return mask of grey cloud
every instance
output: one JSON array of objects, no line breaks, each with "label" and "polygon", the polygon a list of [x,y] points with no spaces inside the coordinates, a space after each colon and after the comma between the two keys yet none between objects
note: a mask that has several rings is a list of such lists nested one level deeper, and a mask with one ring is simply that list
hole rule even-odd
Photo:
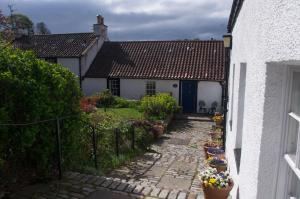
[{"label": "grey cloud", "polygon": [[[220,38],[226,31],[226,26],[228,18],[223,16],[211,17],[211,13],[222,11],[221,5],[216,5],[209,0],[201,6],[197,5],[193,10],[193,4],[171,3],[171,0],[163,2],[163,6],[167,7],[166,13],[144,13],[140,12],[116,13],[113,8],[115,4],[109,5],[90,0],[84,1],[35,1],[15,0],[14,3],[16,11],[27,15],[35,22],[44,21],[53,33],[80,32],[88,32],[92,30],[92,24],[96,21],[95,16],[100,13],[105,17],[105,21],[109,29],[109,36],[110,40],[165,40],[188,39],[200,38],[201,39]],[[0,5],[1,9],[7,12],[7,4],[12,1],[7,0],[1,0]],[[133,6],[135,2],[139,1],[141,4],[141,0],[131,0],[131,4],[126,4],[127,7]],[[223,8],[229,13],[229,5]],[[226,0],[230,4],[232,0]]]}]

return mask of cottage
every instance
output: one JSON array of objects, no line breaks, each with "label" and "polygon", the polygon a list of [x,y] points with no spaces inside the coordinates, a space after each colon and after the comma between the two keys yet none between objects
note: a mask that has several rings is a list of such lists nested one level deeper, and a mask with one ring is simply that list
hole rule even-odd
[{"label": "cottage", "polygon": [[82,76],[85,74],[99,50],[105,41],[108,40],[107,35],[107,27],[104,23],[104,20],[102,16],[98,15],[97,18],[97,22],[94,26],[94,32],[82,33],[53,34],[45,35],[27,35],[21,34],[14,40],[13,45],[18,48],[25,50],[32,50],[39,58],[44,59],[50,62],[58,63],[69,69],[72,72],[79,77],[80,83],[81,85]]},{"label": "cottage", "polygon": [[235,187],[232,193],[232,198],[253,199],[277,199],[300,198],[300,79],[300,4],[298,0],[283,1],[279,0],[268,0],[264,1],[254,0],[234,0],[228,26],[228,30],[232,37],[232,45],[229,84],[229,110],[227,124],[226,152],[229,161],[230,171],[235,183]]},{"label": "cottage", "polygon": [[222,100],[222,94],[224,78],[225,58],[225,50],[222,41],[209,40],[211,41],[139,41],[117,42],[105,42],[85,75],[83,79],[83,83],[82,88],[86,95],[90,95],[108,88],[116,95],[130,99],[139,99],[146,95],[151,95],[160,92],[165,92],[169,93],[177,99],[178,103],[182,105],[184,112],[204,112],[209,110],[213,106],[217,106],[217,110],[221,110]]}]

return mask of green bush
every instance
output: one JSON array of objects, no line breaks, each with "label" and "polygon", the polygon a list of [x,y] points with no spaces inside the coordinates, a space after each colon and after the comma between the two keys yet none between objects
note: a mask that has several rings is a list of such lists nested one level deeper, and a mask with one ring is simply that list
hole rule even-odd
[{"label": "green bush", "polygon": [[145,115],[147,119],[157,119],[161,120],[165,119],[168,115],[174,113],[178,108],[177,103],[175,98],[166,93],[159,93],[159,94],[151,96],[146,96],[142,98],[141,103],[141,108]]},{"label": "green bush", "polygon": [[114,101],[115,99],[110,90],[107,89],[95,95],[94,97],[97,98],[97,104],[96,104],[98,108],[106,108],[111,107],[114,103]]},{"label": "green bush", "polygon": [[[57,64],[52,64],[36,58],[34,54],[30,52],[24,52],[9,47],[5,44],[0,42],[0,123],[25,123],[63,116],[70,115],[78,116],[71,119],[67,119],[63,121],[62,130],[62,141],[64,157],[66,158],[63,164],[68,164],[67,157],[76,152],[76,145],[79,141],[79,135],[80,131],[78,119],[81,115],[79,102],[82,95],[79,87],[78,80],[69,70]],[[55,141],[55,121],[50,122],[25,126],[0,126],[0,160],[8,167],[18,170],[26,168],[33,169],[40,174],[45,174],[49,169],[54,167],[56,146]]]}]

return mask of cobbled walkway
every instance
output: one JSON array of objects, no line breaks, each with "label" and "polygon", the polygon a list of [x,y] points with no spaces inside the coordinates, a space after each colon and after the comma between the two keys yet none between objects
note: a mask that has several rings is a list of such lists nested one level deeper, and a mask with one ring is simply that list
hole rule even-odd
[{"label": "cobbled walkway", "polygon": [[[63,181],[55,182],[45,188],[34,188],[34,192],[31,196],[38,195],[33,198],[47,199],[79,199],[84,198],[88,199],[105,198],[139,198],[152,199],[156,198],[171,199],[204,199],[197,173],[205,168],[205,161],[204,152],[202,148],[204,141],[209,138],[208,133],[211,127],[212,123],[210,122],[190,120],[174,120],[168,134],[164,134],[162,138],[155,143],[152,147],[151,153],[147,153],[142,157],[110,173],[106,176],[98,176],[82,174],[75,172],[69,172],[65,173]],[[112,196],[107,196],[108,192]]]}]

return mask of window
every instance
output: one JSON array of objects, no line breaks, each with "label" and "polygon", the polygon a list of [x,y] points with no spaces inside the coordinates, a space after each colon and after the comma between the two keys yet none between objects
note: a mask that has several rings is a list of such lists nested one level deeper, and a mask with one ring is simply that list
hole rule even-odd
[{"label": "window", "polygon": [[109,79],[108,82],[108,87],[113,95],[118,96],[120,96],[120,79]]},{"label": "window", "polygon": [[57,63],[57,58],[53,57],[47,57],[49,58],[45,58],[44,57],[45,61],[53,63]]},{"label": "window", "polygon": [[146,95],[155,95],[156,93],[156,82],[154,81],[147,81],[146,84]]},{"label": "window", "polygon": [[289,197],[300,197],[300,72],[293,72],[292,77],[290,88],[291,93],[290,91],[289,109],[287,125],[287,135],[286,150],[287,152],[284,157],[288,165],[288,188],[287,192],[289,195]]}]

